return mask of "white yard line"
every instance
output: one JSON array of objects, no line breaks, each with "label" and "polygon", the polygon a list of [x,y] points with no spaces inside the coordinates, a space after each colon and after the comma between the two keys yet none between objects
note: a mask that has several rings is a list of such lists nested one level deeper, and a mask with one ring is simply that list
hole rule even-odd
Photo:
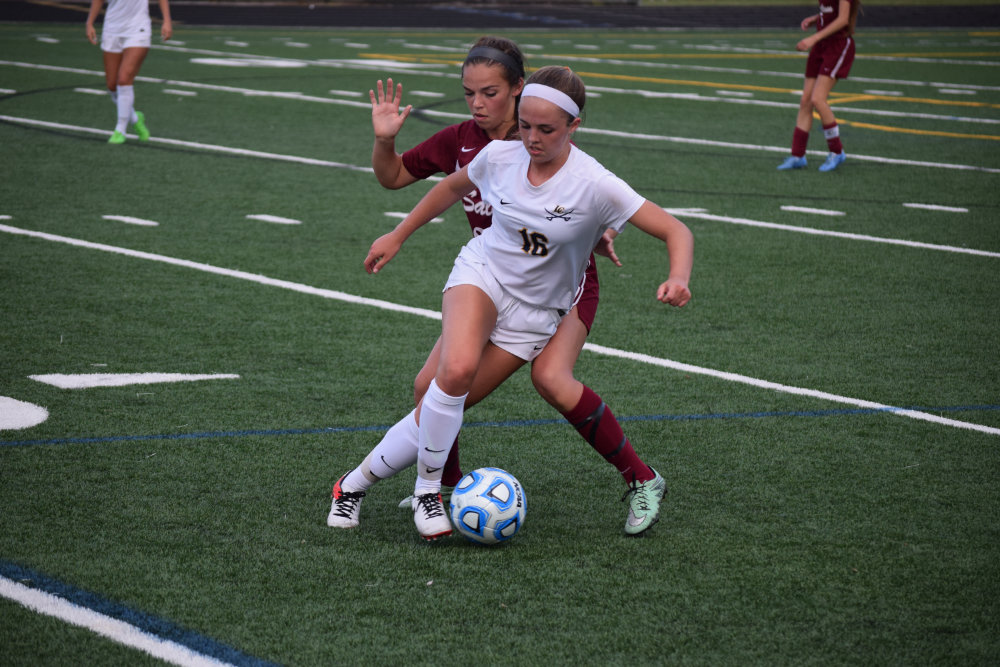
[{"label": "white yard line", "polygon": [[[784,102],[727,96],[721,93],[713,97],[696,93],[682,93],[590,85],[588,91],[636,95],[646,98],[677,99],[691,101],[737,104],[777,108],[798,108],[798,102]],[[138,81],[268,97],[277,97],[305,101],[338,104],[370,109],[370,102],[354,102],[280,91],[266,91],[214,84],[160,79],[151,77],[139,76]],[[211,54],[231,57],[233,62],[255,60],[262,62],[288,63],[298,66],[314,66],[364,70],[383,71],[394,63],[390,62],[340,60],[336,61],[313,61],[263,56],[249,56],[224,52],[195,49],[172,49],[196,53]],[[905,112],[857,107],[836,106],[836,111],[883,117],[908,118],[948,122],[978,124],[1000,124],[1000,119],[915,112]],[[103,77],[102,71],[1,60],[0,64],[28,68],[86,74]],[[458,78],[457,74],[446,72],[406,69],[406,76],[415,75]],[[727,68],[701,68],[694,66],[676,66],[685,69],[734,72],[753,74],[780,74]],[[666,65],[661,63],[630,63],[624,60],[621,64]],[[456,117],[466,119],[468,114],[447,114]],[[918,82],[895,82],[904,85],[917,85]],[[614,62],[594,58],[595,62]],[[798,91],[790,90],[789,94],[799,95]],[[343,91],[329,91],[333,94],[343,94]],[[405,63],[395,63],[400,66]]]},{"label": "white yard line", "polygon": [[120,215],[101,215],[102,219],[121,222],[132,225],[154,227],[159,225],[159,223],[155,221],[128,216]]},{"label": "white yard line", "polygon": [[[437,320],[442,319],[439,312],[382,301],[259,275],[166,256],[5,225],[0,225],[0,231],[54,242],[193,269],[217,275],[230,277],[358,305],[370,306],[395,312],[401,312]],[[900,408],[866,400],[832,394],[812,389],[791,386],[723,371],[690,365],[675,361],[587,343],[583,348],[594,353],[622,358],[689,373],[704,375],[780,392],[811,397],[843,404],[885,411],[897,415],[951,427],[976,431],[992,435],[1000,435],[1000,429],[941,417],[925,412]]]},{"label": "white yard line", "polygon": [[[620,138],[695,145],[742,150],[763,151],[784,154],[788,153],[788,147],[748,144],[662,135],[631,133],[620,131],[581,127],[577,132]],[[323,160],[226,147],[203,143],[152,137],[150,142],[225,152],[233,154],[296,162],[318,166],[329,166],[372,173],[372,168]],[[939,163],[897,159],[851,153],[850,159],[877,163],[928,168],[1000,173],[1000,169],[952,163]],[[0,115],[0,121],[58,129],[71,130],[108,136],[112,133],[107,130],[4,115]],[[321,101],[327,103],[369,107],[369,103],[358,103],[345,100],[314,98],[297,94],[283,94],[279,96],[297,99]],[[424,110],[420,112],[430,116],[466,120],[468,115],[434,110]],[[825,157],[827,151],[813,150],[809,154]]]},{"label": "white yard line", "polygon": [[75,604],[61,597],[19,583],[0,575],[0,597],[8,599],[38,613],[56,618],[72,625],[87,629],[118,643],[134,648],[169,663],[186,667],[217,667],[230,664],[197,652],[185,646],[156,636],[128,623]]},{"label": "white yard line", "polygon": [[851,233],[788,225],[742,218],[717,215],[694,209],[673,209],[667,208],[668,212],[680,218],[692,218],[734,224],[821,236],[841,238],[850,240],[888,244],[921,249],[979,256],[993,258],[1000,258],[1000,252],[987,251],[954,246],[948,246],[921,242]]},{"label": "white yard line", "polygon": [[[995,258],[1000,257],[998,252],[881,237],[845,232],[840,232],[718,215],[695,209],[666,209],[673,214],[685,217],[823,236],[836,237],[859,241],[883,243],[923,249],[974,255]],[[318,166],[340,168],[358,172],[372,173],[371,167],[258,151],[158,137],[151,137],[150,142],[251,157]],[[56,129],[71,130],[107,136],[111,132],[104,130],[0,115],[0,120]],[[770,150],[787,151],[787,147],[775,147]],[[756,147],[763,150],[769,147]],[[852,159],[859,157],[852,154]]]}]

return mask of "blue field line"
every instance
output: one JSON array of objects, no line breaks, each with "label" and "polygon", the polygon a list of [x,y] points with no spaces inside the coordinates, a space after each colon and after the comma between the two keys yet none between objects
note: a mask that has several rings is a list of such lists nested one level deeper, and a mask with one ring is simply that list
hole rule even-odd
[{"label": "blue field line", "polygon": [[[387,431],[392,425],[332,427],[292,429],[257,429],[168,434],[107,436],[99,437],[75,437],[11,441],[0,441],[0,446],[11,447],[44,445],[93,444],[166,440],[188,440],[269,436],[307,435]],[[838,416],[865,415],[912,410],[931,413],[939,412],[988,411],[1000,410],[1000,405],[967,405],[961,406],[926,407],[853,408],[801,411],[768,411],[737,413],[733,412],[678,415],[655,415],[615,416],[619,422],[658,421],[684,421],[780,418],[784,417],[807,418]],[[517,420],[466,422],[462,428],[544,426],[566,423],[562,418],[554,419]]]},{"label": "blue field line", "polygon": [[242,667],[269,667],[276,664],[243,653],[236,649],[177,625],[167,620],[136,610],[44,575],[38,572],[6,560],[0,560],[0,576],[23,585],[58,597],[78,606],[131,625],[152,636],[184,646],[199,654],[213,658],[219,661]]}]

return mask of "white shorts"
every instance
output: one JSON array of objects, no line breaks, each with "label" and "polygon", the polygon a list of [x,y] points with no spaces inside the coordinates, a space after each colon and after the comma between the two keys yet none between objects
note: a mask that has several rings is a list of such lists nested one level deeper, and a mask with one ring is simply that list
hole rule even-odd
[{"label": "white shorts", "polygon": [[524,302],[510,295],[497,280],[480,254],[480,244],[474,239],[463,247],[455,261],[453,269],[443,290],[460,285],[473,285],[478,287],[490,297],[498,312],[497,322],[489,340],[498,347],[526,361],[531,361],[539,355],[555,332],[563,316],[555,308],[541,308]]},{"label": "white shorts", "polygon": [[112,53],[120,53],[127,48],[151,48],[151,23],[132,31],[121,33],[115,33],[106,31],[102,31],[101,40],[101,47],[102,51]]}]

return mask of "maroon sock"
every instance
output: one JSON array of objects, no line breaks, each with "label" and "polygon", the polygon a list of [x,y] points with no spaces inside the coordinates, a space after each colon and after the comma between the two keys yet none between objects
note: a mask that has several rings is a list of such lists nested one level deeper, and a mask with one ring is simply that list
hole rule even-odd
[{"label": "maroon sock", "polygon": [[459,448],[458,437],[456,437],[448,456],[442,475],[442,485],[452,487],[456,486],[458,482],[463,476],[460,466],[459,459]]},{"label": "maroon sock", "polygon": [[839,134],[839,125],[835,122],[828,126],[824,126],[823,130],[828,146],[830,152],[839,154],[843,152],[843,149]]},{"label": "maroon sock", "polygon": [[802,157],[805,155],[808,142],[809,134],[808,132],[796,127],[793,133],[792,147],[791,154],[796,157]]},{"label": "maroon sock", "polygon": [[610,409],[596,393],[584,385],[583,394],[577,405],[563,415],[588,443],[621,473],[628,484],[633,481],[644,482],[653,479],[656,475],[637,455]]}]

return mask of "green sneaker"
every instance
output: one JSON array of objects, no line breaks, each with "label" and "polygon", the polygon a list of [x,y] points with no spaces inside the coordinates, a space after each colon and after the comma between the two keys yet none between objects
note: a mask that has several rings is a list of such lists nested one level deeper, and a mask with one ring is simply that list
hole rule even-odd
[{"label": "green sneaker", "polygon": [[145,124],[145,119],[144,114],[140,111],[136,111],[137,120],[132,124],[140,141],[148,141],[150,138],[150,134]]},{"label": "green sneaker", "polygon": [[665,479],[653,469],[655,475],[654,479],[642,483],[632,482],[622,499],[624,501],[628,499],[629,508],[624,529],[626,536],[639,536],[653,526],[659,520],[660,502],[666,491]]},{"label": "green sneaker", "polygon": [[120,144],[124,144],[126,142],[126,138],[124,134],[116,130],[115,130],[109,139],[107,143],[116,145]]}]

